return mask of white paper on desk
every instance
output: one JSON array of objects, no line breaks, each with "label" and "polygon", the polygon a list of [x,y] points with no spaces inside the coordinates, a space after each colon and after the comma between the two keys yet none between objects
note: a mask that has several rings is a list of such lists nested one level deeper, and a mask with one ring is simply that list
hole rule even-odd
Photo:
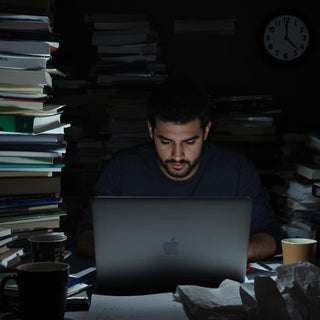
[{"label": "white paper on desk", "polygon": [[183,305],[175,300],[172,293],[160,293],[158,294],[154,294],[131,296],[121,296],[99,295],[93,294],[89,311],[83,312],[67,312],[65,318],[72,320],[142,320],[162,320],[166,319],[183,320],[187,320],[189,319],[183,309]]}]

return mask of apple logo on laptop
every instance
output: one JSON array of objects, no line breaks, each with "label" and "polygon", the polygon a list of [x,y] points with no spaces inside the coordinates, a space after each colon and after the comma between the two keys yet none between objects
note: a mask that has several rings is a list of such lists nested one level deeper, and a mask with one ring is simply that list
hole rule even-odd
[{"label": "apple logo on laptop", "polygon": [[179,254],[178,245],[179,244],[175,239],[174,237],[169,241],[164,242],[163,246],[163,250],[166,256],[167,255],[175,255]]}]

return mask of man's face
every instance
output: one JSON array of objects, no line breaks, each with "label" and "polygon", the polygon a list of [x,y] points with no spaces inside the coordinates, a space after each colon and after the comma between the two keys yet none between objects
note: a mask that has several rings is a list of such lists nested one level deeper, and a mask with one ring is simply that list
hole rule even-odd
[{"label": "man's face", "polygon": [[158,157],[159,164],[161,169],[166,176],[177,181],[181,181],[189,179],[197,170],[199,166],[202,150],[204,140],[206,140],[212,123],[210,121],[204,130],[201,128],[199,119],[193,120],[185,124],[178,124],[171,122],[164,122],[157,119],[155,127],[153,129],[148,121],[148,127],[150,136],[153,140]]}]

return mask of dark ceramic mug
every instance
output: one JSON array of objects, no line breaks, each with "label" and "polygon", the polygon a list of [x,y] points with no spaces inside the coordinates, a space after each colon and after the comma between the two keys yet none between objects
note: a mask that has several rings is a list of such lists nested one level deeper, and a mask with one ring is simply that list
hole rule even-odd
[{"label": "dark ceramic mug", "polygon": [[66,249],[66,244],[67,236],[64,235],[64,233],[56,232],[51,233],[43,234],[33,236],[27,239],[30,243],[31,250],[32,256],[32,262],[43,262],[47,261],[56,262],[62,262],[66,257],[67,252]]},{"label": "dark ceramic mug", "polygon": [[[63,320],[66,308],[68,283],[68,279],[70,270],[70,265],[65,263],[51,262],[33,262],[19,265],[16,269],[16,274],[9,275],[2,280],[0,290],[1,297],[4,303],[15,313],[24,320]],[[19,305],[17,306],[6,296],[5,289],[6,283],[10,280],[16,282],[18,286],[19,298]]]}]

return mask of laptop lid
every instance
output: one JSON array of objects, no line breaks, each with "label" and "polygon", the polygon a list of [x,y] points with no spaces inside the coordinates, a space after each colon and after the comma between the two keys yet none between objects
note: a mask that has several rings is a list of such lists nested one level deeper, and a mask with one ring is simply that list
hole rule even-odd
[{"label": "laptop lid", "polygon": [[97,284],[101,291],[112,294],[136,294],[174,291],[177,285],[197,285],[211,287],[216,287],[226,278],[241,282],[245,279],[251,218],[252,203],[249,198],[212,198],[142,197],[95,197],[92,204]]}]

